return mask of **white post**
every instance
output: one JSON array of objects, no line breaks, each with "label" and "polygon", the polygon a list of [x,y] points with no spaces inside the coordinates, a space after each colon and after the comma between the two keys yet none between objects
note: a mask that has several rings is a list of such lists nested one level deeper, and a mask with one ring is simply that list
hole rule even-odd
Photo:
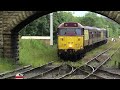
[{"label": "white post", "polygon": [[108,32],[108,39],[109,37],[109,30],[107,30]]},{"label": "white post", "polygon": [[106,28],[108,33],[107,32],[108,39],[109,37],[109,27],[108,29],[109,26],[106,27],[108,28]]},{"label": "white post", "polygon": [[50,45],[53,45],[53,13],[50,13]]}]

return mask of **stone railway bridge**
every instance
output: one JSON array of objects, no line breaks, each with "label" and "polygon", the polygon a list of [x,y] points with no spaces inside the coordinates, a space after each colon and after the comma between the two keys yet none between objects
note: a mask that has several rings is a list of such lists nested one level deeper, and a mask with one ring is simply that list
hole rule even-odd
[{"label": "stone railway bridge", "polygon": [[[0,57],[9,58],[11,60],[18,61],[19,59],[19,49],[18,40],[19,42],[18,34],[19,34],[18,32],[26,25],[36,19],[46,14],[52,13],[49,11],[0,11]],[[98,13],[107,17],[115,21],[119,24],[120,24],[120,11],[95,11],[95,13]]]}]

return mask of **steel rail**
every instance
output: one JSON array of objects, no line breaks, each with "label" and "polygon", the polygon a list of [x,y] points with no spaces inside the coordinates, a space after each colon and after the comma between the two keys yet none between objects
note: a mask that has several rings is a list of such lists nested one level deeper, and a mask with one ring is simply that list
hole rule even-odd
[{"label": "steel rail", "polygon": [[58,66],[57,66],[46,71],[42,73],[32,76],[28,78],[25,79],[34,79],[38,77],[41,77],[48,73],[61,67],[62,65],[62,64]]},{"label": "steel rail", "polygon": [[24,70],[28,70],[32,68],[32,66],[30,65],[26,65],[28,66],[24,66],[14,70],[3,73],[0,74],[0,79],[1,79],[6,76],[10,74],[11,75],[15,75],[16,72],[22,72]]},{"label": "steel rail", "polygon": [[65,74],[60,77],[59,77],[55,79],[60,79],[70,74],[74,71],[74,69],[71,65],[72,69],[69,73],[67,73]]},{"label": "steel rail", "polygon": [[[53,71],[57,70],[65,65],[68,65],[64,63],[52,69],[50,69],[50,70],[42,73],[35,76],[30,77],[26,79],[40,79],[44,77],[45,78],[47,75],[50,75],[50,73],[52,73]],[[60,75],[59,73],[60,73],[60,71],[58,72],[57,77],[52,77],[52,78],[50,78],[50,79],[59,79],[59,77],[58,76]],[[73,70],[73,67],[69,65],[71,69],[70,72]],[[46,78],[47,79],[47,78]],[[48,79],[49,79],[49,78]]]},{"label": "steel rail", "polygon": [[[106,79],[106,78],[99,76],[95,74],[92,74],[92,75],[101,79]],[[88,74],[90,73],[88,72],[83,70],[79,70]]]},{"label": "steel rail", "polygon": [[[71,72],[59,78],[60,79],[61,79],[70,75],[76,71],[78,69],[79,69],[84,66],[89,66],[88,64],[93,61],[96,60],[98,61],[97,58],[111,49],[113,49],[111,48],[115,45],[112,46],[99,54],[94,57],[87,62],[81,66],[75,69]],[[94,69],[91,65],[90,67],[93,69],[94,72]],[[92,72],[91,71],[91,73],[92,73]]]},{"label": "steel rail", "polygon": [[[109,77],[112,77],[112,78],[109,79],[120,79],[120,74],[115,73],[105,70],[99,68],[94,74],[99,76],[99,73],[103,73],[105,75],[107,74]],[[113,78],[113,77],[115,77]],[[98,71],[98,72],[97,72]],[[107,79],[107,78],[106,79]]]},{"label": "steel rail", "polygon": [[[48,63],[41,66],[35,67],[37,68],[32,68],[28,70],[26,70],[20,73],[24,75],[25,74],[29,72],[31,72],[37,69],[40,69],[50,65],[54,63],[56,61],[52,61]],[[1,79],[8,79],[15,78],[15,74],[12,74],[6,77],[2,77]],[[24,69],[23,67],[22,71]],[[16,72],[16,71],[15,70],[15,72]],[[18,71],[17,70],[17,72],[18,72]]]},{"label": "steel rail", "polygon": [[110,56],[101,63],[100,62],[100,66],[99,64],[95,69],[95,70],[85,77],[83,78],[86,79],[89,77],[95,72],[103,65],[109,60],[110,60],[113,55],[120,49],[120,47],[118,47],[117,50],[114,51],[111,56]]}]

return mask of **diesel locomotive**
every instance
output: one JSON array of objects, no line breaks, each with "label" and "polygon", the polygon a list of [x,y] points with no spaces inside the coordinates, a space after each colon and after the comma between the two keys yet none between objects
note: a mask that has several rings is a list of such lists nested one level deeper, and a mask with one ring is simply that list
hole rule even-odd
[{"label": "diesel locomotive", "polygon": [[82,57],[88,49],[92,48],[99,45],[103,44],[107,42],[108,37],[107,33],[108,33],[106,29],[99,28],[95,27],[88,26],[84,26],[79,23],[73,22],[65,22],[67,23],[63,23],[59,25],[57,29],[58,33],[57,37],[58,39],[57,49],[58,48],[57,54],[58,52],[58,57],[62,57],[62,56],[66,57],[73,56],[73,55],[77,57]]}]

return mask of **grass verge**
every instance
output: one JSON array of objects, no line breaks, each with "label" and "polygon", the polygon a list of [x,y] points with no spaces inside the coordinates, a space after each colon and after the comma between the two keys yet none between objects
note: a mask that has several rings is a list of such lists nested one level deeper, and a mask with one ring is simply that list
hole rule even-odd
[{"label": "grass verge", "polygon": [[44,64],[51,61],[56,60],[57,60],[57,50],[56,45],[52,46],[47,45],[39,40],[23,40],[21,39],[19,43],[20,45],[19,51],[21,52],[19,54],[20,58],[19,63],[23,65],[27,65],[30,64],[34,66],[34,67],[43,65]]},{"label": "grass verge", "polygon": [[5,59],[1,58],[0,59],[0,73],[7,71],[13,70],[14,69],[18,66],[16,65],[12,62],[10,60],[3,58]]},{"label": "grass verge", "polygon": [[[88,60],[94,56],[95,56],[101,52],[108,48],[114,44],[110,39],[108,43],[98,47],[86,53],[84,58],[79,60],[75,62],[68,61],[64,61],[58,58],[57,55],[57,47],[56,45],[50,46],[45,44],[39,40],[24,40],[20,39],[19,46],[19,56],[20,60],[19,61],[19,65],[23,66],[26,65],[30,65],[30,63],[34,67],[40,66],[54,60],[58,61],[57,62],[58,65],[61,61],[65,62],[70,65],[77,67],[83,64]],[[9,60],[0,58],[0,73],[3,72],[12,70],[16,68],[18,66],[16,65]],[[106,64],[112,67],[118,67],[118,63],[120,62],[120,49],[112,58],[112,60]],[[118,47],[117,45],[116,48]],[[116,41],[115,43],[117,43]]]}]

